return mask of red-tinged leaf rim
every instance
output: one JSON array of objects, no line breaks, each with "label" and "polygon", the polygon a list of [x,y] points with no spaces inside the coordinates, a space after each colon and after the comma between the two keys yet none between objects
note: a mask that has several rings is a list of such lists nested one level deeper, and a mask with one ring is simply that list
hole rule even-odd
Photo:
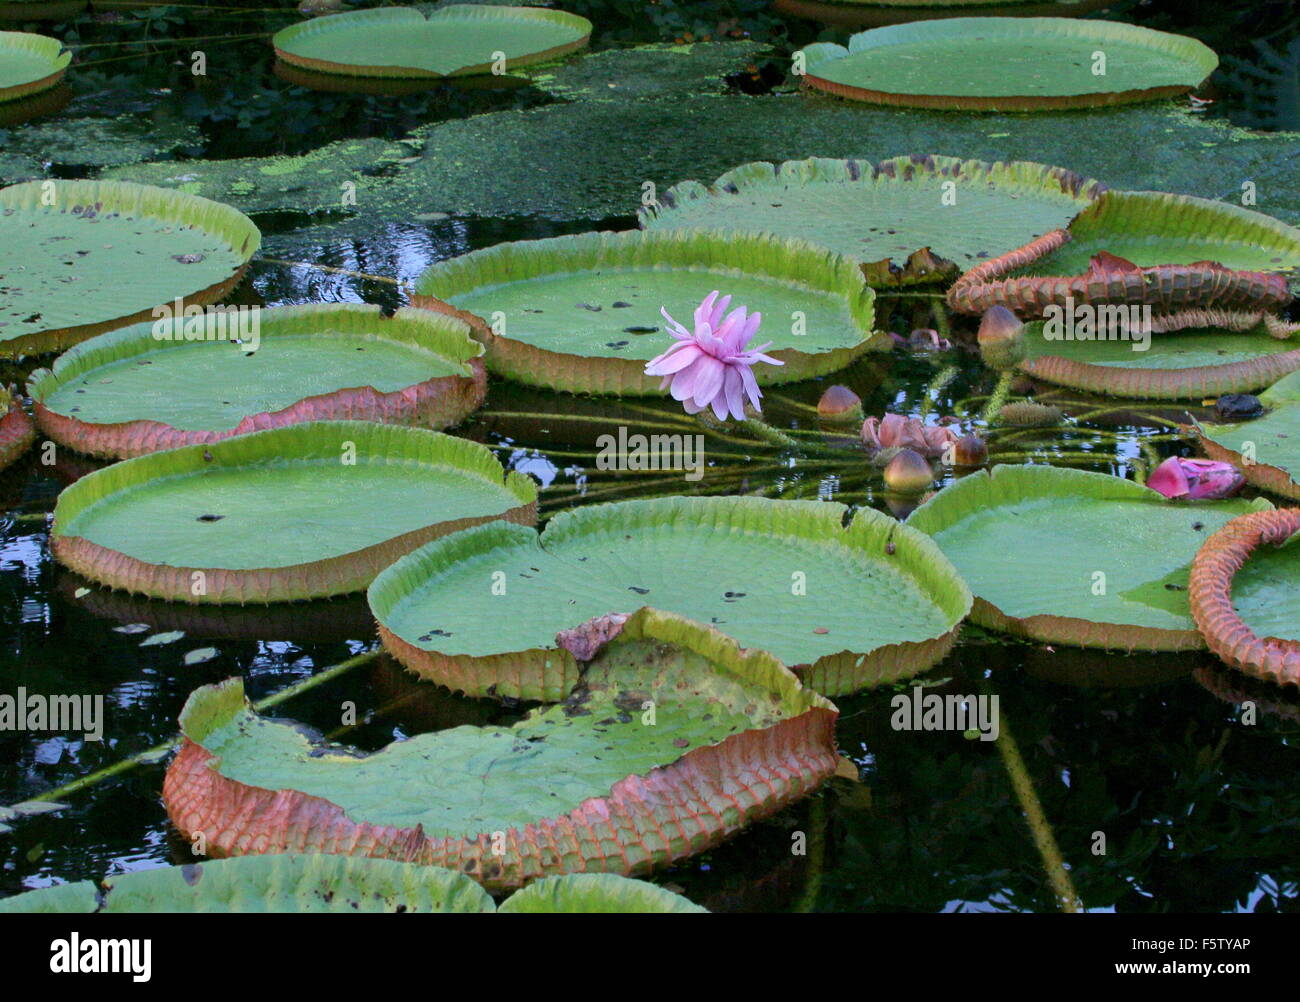
[{"label": "red-tinged leaf rim", "polygon": [[[653,206],[640,209],[640,225],[652,231],[687,228],[769,231],[783,237],[809,241],[858,260],[868,284],[875,288],[945,281],[985,257],[1005,253],[1042,232],[1065,224],[1099,196],[1106,186],[1068,170],[1024,161],[988,162],[917,153],[873,162],[853,159],[811,158],[775,164],[761,161],[734,167],[709,185],[687,180],[664,191]],[[951,181],[957,202],[938,214],[932,210]]]},{"label": "red-tinged leaf rim", "polygon": [[[241,434],[315,420],[360,420],[438,428],[456,425],[484,402],[487,375],[480,357],[484,350],[464,321],[431,311],[406,308],[386,317],[378,306],[357,304],[316,304],[259,310],[257,350],[225,340],[186,340],[187,319],[162,319],[99,335],[61,355],[50,369],[35,370],[27,383],[40,429],[55,442],[89,455],[105,458],[127,458],[185,445],[213,442]],[[393,353],[405,360],[411,381],[389,379],[383,366],[364,355],[372,382],[357,383],[356,362],[329,373],[323,349],[364,353],[368,347]],[[271,410],[220,412],[219,427],[195,427],[194,407],[202,404],[209,414],[244,392],[278,394],[283,405]],[[257,388],[261,374],[246,358],[256,355],[260,363],[280,347],[303,363],[295,373],[286,373],[287,359],[268,378],[268,391]],[[98,395],[108,394],[107,408],[122,420],[90,420],[85,415],[97,405]],[[296,397],[313,366],[322,367],[311,375],[329,382],[314,393]],[[179,396],[175,387],[166,390],[171,372],[185,378],[189,389]],[[388,389],[376,389],[373,383],[383,380]],[[417,378],[432,371],[449,373]]]},{"label": "red-tinged leaf rim", "polygon": [[0,31],[0,103],[32,95],[56,86],[62,79],[71,61],[71,52],[57,39],[28,32]]},{"label": "red-tinged leaf rim", "polygon": [[[118,181],[50,180],[27,182],[0,189],[0,244],[24,264],[23,281],[44,283],[24,294],[17,287],[18,273],[6,270],[7,292],[0,309],[6,324],[0,346],[0,358],[56,352],[99,333],[153,318],[155,308],[183,299],[186,304],[216,303],[237,286],[262,237],[248,217],[232,207],[197,196],[152,186]],[[88,227],[79,239],[62,239],[69,225]],[[79,268],[86,272],[72,294],[64,283],[80,276]],[[208,250],[186,255],[200,246]]]},{"label": "red-tinged leaf rim", "polygon": [[[543,532],[499,524],[459,533],[412,553],[380,574],[367,593],[386,649],[419,676],[468,694],[555,700],[572,687],[580,672],[579,660],[556,637],[597,617],[629,613],[647,604],[718,625],[743,645],[769,650],[820,692],[835,695],[910,676],[933,666],[947,654],[972,603],[968,588],[929,538],[872,509],[857,509],[849,522],[844,505],[741,497],[668,497],[583,507],[554,515]],[[682,570],[694,566],[711,568],[703,577]],[[491,627],[484,625],[484,602],[493,610]]]},{"label": "red-tinged leaf rim", "polygon": [[1182,195],[1108,190],[1065,228],[1051,231],[1015,250],[978,265],[961,276],[948,292],[948,304],[960,313],[980,313],[1000,304],[1025,317],[1041,317],[1049,307],[1116,305],[1150,305],[1154,315],[1167,317],[1163,330],[1202,325],[1196,311],[1231,311],[1264,314],[1285,305],[1290,299],[1285,272],[1300,269],[1300,230],[1263,214],[1230,204]]},{"label": "red-tinged leaf rim", "polygon": [[72,570],[102,584],[163,599],[192,603],[267,603],[339,595],[364,589],[379,571],[410,550],[440,536],[498,518],[531,525],[536,516],[536,486],[529,477],[505,472],[487,447],[431,430],[353,421],[315,421],[144,455],[90,473],[62,492],[56,506],[50,544],[55,558]]},{"label": "red-tinged leaf rim", "polygon": [[[1147,349],[1136,351],[1133,340],[1048,340],[1043,322],[1026,323],[1023,334],[1026,356],[1017,364],[1021,370],[1039,380],[1100,395],[1132,399],[1163,400],[1200,400],[1229,393],[1257,392],[1300,368],[1300,343],[1270,336],[1260,314],[1197,310],[1198,318],[1216,325],[1215,330],[1202,323],[1184,329],[1180,318],[1178,333],[1158,334],[1159,321],[1154,319]],[[1099,310],[1123,310],[1127,308],[1102,306]]]},{"label": "red-tinged leaf rim", "polygon": [[[847,47],[820,41],[801,50],[805,60],[804,86],[838,96],[876,104],[921,108],[997,111],[1026,111],[1120,105],[1183,94],[1201,84],[1219,64],[1217,54],[1195,39],[1117,22],[1043,17],[959,17],[891,25],[852,35]],[[1061,70],[1047,76],[1005,56],[1029,50]],[[1107,53],[1109,60],[1104,75],[1092,72],[1093,52]]]},{"label": "red-tinged leaf rim", "polygon": [[[514,889],[538,877],[585,872],[639,874],[707,849],[811,792],[834,772],[838,758],[833,734],[837,710],[765,651],[741,649],[728,637],[697,623],[646,608],[628,620],[621,635],[592,661],[565,703],[535,712],[510,728],[461,728],[413,737],[366,756],[313,747],[296,728],[258,718],[244,698],[242,678],[196,689],[180,715],[183,745],[164,778],[164,800],[173,823],[189,838],[202,834],[210,855],[315,851],[392,859],[457,869],[494,891]],[[470,784],[457,778],[485,748],[511,748],[528,734],[545,740],[526,743],[529,761],[560,746],[562,783],[552,765],[543,784],[528,775],[525,762],[499,756],[492,778],[474,771],[482,797],[472,808],[456,806]],[[625,717],[646,712],[645,702],[653,704],[658,730],[633,720],[590,719],[626,703]],[[610,748],[596,757],[576,754],[589,735]],[[366,771],[382,767],[388,777],[380,800]],[[313,788],[314,793],[281,786],[288,779]],[[603,784],[633,761],[638,770]],[[603,737],[601,728],[623,728],[618,737]],[[548,807],[533,817],[535,803]],[[403,792],[414,797],[406,810]]]},{"label": "red-tinged leaf rim", "polygon": [[1185,579],[1193,556],[1208,534],[1239,514],[1271,507],[1266,500],[1175,503],[1143,485],[1108,475],[1066,468],[1005,465],[971,474],[939,492],[909,516],[907,525],[931,535],[976,595],[971,618],[977,625],[1033,640],[1115,650],[1171,651],[1204,649],[1205,644],[1187,608]]},{"label": "red-tinged leaf rim", "polygon": [[[487,346],[486,362],[490,372],[523,383],[566,392],[617,395],[666,395],[661,377],[644,375],[644,364],[673,344],[659,310],[662,305],[685,325],[704,296],[714,289],[736,294],[736,302],[770,317],[755,335],[757,343],[775,341],[766,352],[784,365],[758,364],[751,370],[760,385],[776,385],[830,373],[846,367],[867,351],[888,349],[892,343],[886,333],[873,331],[874,294],[854,262],[810,243],[756,234],[703,231],[635,231],[587,233],[539,240],[503,243],[431,266],[418,280],[411,300],[414,306],[450,313],[468,321]],[[807,334],[797,334],[787,319],[798,309],[807,314]],[[489,322],[498,310],[504,318],[504,331]],[[529,336],[516,333],[531,326],[542,333]]]},{"label": "red-tinged leaf rim", "polygon": [[1300,640],[1258,635],[1243,619],[1234,605],[1233,594],[1234,579],[1255,552],[1265,545],[1281,546],[1300,531],[1300,509],[1277,509],[1246,514],[1232,520],[1208,538],[1193,561],[1189,585],[1189,599],[1196,624],[1213,652],[1226,664],[1244,673],[1278,685],[1300,687]]},{"label": "red-tinged leaf rim", "polygon": [[839,26],[864,28],[973,14],[989,17],[1062,17],[1077,16],[1113,5],[1116,0],[1048,0],[1044,3],[1032,0],[906,0],[774,0],[773,9],[781,13]]},{"label": "red-tinged leaf rim", "polygon": [[1195,432],[1202,448],[1209,458],[1233,464],[1251,484],[1284,498],[1300,500],[1300,376],[1293,373],[1284,377],[1258,396],[1267,413],[1253,420],[1220,424],[1192,420],[1190,429]]},{"label": "red-tinged leaf rim", "polygon": [[[593,25],[586,19],[563,11],[524,7],[460,4],[436,10],[427,17],[414,7],[382,7],[317,17],[279,30],[271,40],[279,59],[318,72],[368,77],[439,78],[491,73],[495,52],[504,52],[510,69],[555,59],[587,46]],[[408,55],[414,66],[399,62]]]},{"label": "red-tinged leaf rim", "polygon": [[11,465],[24,454],[34,441],[36,436],[36,428],[24,408],[20,399],[12,388],[0,386],[0,411],[4,412],[0,419],[0,471]]}]

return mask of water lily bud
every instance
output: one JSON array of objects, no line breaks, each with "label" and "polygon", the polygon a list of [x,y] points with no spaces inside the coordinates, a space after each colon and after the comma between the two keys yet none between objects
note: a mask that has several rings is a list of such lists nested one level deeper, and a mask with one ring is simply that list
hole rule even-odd
[{"label": "water lily bud", "polygon": [[884,479],[889,488],[901,493],[920,494],[933,484],[933,471],[929,463],[920,453],[910,449],[902,449],[889,461],[884,470]]},{"label": "water lily bud", "polygon": [[984,439],[974,434],[970,434],[958,439],[953,448],[954,465],[960,467],[977,467],[985,465],[988,460],[988,448]]},{"label": "water lily bud", "polygon": [[1025,356],[1024,325],[1010,309],[996,304],[984,313],[978,332],[978,340],[983,360],[992,368],[1003,370],[1013,369]]},{"label": "water lily bud", "polygon": [[861,417],[862,409],[862,402],[860,397],[846,386],[835,384],[826,389],[817,405],[818,413],[821,418],[832,420],[854,420]]}]

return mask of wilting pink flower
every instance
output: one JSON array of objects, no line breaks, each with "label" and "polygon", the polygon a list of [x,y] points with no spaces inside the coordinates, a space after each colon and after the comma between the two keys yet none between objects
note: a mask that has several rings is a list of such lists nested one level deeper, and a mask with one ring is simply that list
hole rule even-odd
[{"label": "wilting pink flower", "polygon": [[751,369],[759,361],[781,366],[783,362],[762,353],[772,342],[753,348],[747,346],[762,321],[760,312],[748,314],[742,305],[726,315],[732,296],[721,297],[715,289],[694,311],[694,332],[688,331],[661,307],[661,313],[670,325],[670,333],[678,342],[645,365],[645,374],[664,376],[660,389],[669,389],[672,397],[682,402],[687,413],[697,413],[710,406],[720,420],[730,416],[743,420],[746,396],[756,410],[760,410],[761,393]]},{"label": "wilting pink flower", "polygon": [[926,425],[919,419],[888,413],[881,420],[871,416],[864,421],[861,432],[864,443],[871,452],[895,447],[912,449],[928,457],[941,456],[948,444],[957,442],[961,436],[953,427],[942,425]]},{"label": "wilting pink flower", "polygon": [[1208,460],[1171,457],[1160,464],[1147,479],[1146,485],[1169,498],[1195,500],[1224,498],[1235,494],[1245,482],[1245,478],[1232,464]]}]

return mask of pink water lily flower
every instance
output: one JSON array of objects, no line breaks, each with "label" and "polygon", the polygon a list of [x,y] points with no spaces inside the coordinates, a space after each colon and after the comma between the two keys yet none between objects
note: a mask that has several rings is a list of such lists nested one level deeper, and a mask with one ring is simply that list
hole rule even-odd
[{"label": "pink water lily flower", "polygon": [[1208,460],[1171,457],[1160,464],[1147,479],[1145,485],[1172,499],[1202,500],[1226,498],[1236,493],[1245,482],[1245,478],[1232,464]]},{"label": "pink water lily flower", "polygon": [[864,421],[861,432],[864,443],[871,452],[897,447],[911,449],[931,458],[942,455],[948,445],[957,442],[961,436],[954,428],[946,425],[926,425],[919,419],[888,413],[881,420],[871,416]]},{"label": "pink water lily flower", "polygon": [[710,406],[718,419],[745,417],[744,406],[746,396],[756,410],[760,410],[761,393],[750,367],[759,362],[782,365],[781,361],[762,353],[772,342],[753,348],[747,346],[761,323],[761,313],[748,314],[742,305],[726,314],[732,296],[721,297],[715,289],[694,311],[694,331],[688,331],[661,307],[661,313],[670,325],[669,332],[678,342],[645,365],[645,374],[664,376],[660,389],[669,389],[673,399],[681,401],[687,413],[695,414]]}]

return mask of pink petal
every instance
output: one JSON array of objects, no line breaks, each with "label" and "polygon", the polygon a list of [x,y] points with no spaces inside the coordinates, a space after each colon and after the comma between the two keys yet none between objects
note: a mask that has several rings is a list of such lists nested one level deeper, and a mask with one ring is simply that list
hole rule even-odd
[{"label": "pink petal", "polygon": [[684,342],[675,345],[666,352],[647,363],[644,371],[648,375],[670,375],[682,370],[703,356],[703,352],[692,342]]},{"label": "pink petal", "polygon": [[717,396],[722,387],[726,366],[718,360],[709,357],[705,357],[700,360],[698,374],[695,381],[693,398],[695,403],[703,406],[707,404]]},{"label": "pink petal", "polygon": [[1185,473],[1177,457],[1171,457],[1160,464],[1147,479],[1145,485],[1169,498],[1179,498],[1187,496],[1189,489],[1189,484]]},{"label": "pink petal", "polygon": [[738,421],[744,417],[743,380],[738,369],[728,366],[724,380],[724,392],[728,410]]}]

